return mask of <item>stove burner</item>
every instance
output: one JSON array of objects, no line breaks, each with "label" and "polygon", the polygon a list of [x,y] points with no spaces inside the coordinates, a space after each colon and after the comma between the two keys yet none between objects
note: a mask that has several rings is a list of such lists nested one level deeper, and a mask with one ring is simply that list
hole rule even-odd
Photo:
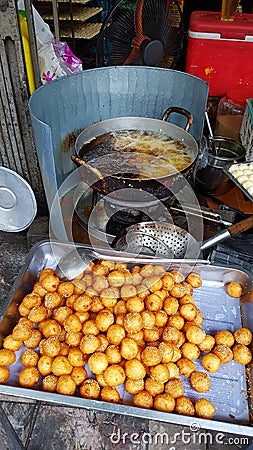
[{"label": "stove burner", "polygon": [[131,225],[141,222],[149,221],[152,220],[149,216],[145,214],[141,211],[135,210],[119,210],[109,218],[108,222],[106,226],[106,231],[107,233],[117,235]]}]

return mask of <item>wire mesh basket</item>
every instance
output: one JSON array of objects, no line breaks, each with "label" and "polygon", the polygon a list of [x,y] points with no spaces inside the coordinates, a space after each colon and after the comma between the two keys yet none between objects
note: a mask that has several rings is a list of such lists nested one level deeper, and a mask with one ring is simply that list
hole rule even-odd
[{"label": "wire mesh basket", "polygon": [[253,161],[253,99],[251,98],[252,99],[247,99],[246,107],[241,127],[240,132],[241,141],[244,147],[245,147],[246,153],[245,155],[246,161]]}]

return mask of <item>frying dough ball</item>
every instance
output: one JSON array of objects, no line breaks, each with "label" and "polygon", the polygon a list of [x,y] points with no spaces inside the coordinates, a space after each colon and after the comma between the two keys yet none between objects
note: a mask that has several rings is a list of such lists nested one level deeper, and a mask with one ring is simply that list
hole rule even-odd
[{"label": "frying dough ball", "polygon": [[109,387],[110,386],[115,387],[120,385],[124,383],[125,379],[126,378],[124,369],[119,365],[117,365],[116,364],[108,367],[104,372],[104,377],[105,381]]},{"label": "frying dough ball", "polygon": [[142,408],[149,409],[153,407],[153,399],[152,395],[148,392],[144,390],[134,395],[133,400],[133,402],[134,406]]},{"label": "frying dough ball", "polygon": [[181,348],[182,354],[183,357],[189,359],[189,360],[193,360],[198,359],[200,355],[200,351],[198,346],[195,344],[188,342],[187,342],[183,344]]},{"label": "frying dough ball", "polygon": [[178,398],[184,395],[184,389],[182,381],[180,378],[172,378],[174,379],[170,379],[165,385],[165,393],[169,393],[174,399]]},{"label": "frying dough ball", "polygon": [[76,389],[76,385],[74,381],[71,377],[72,376],[65,374],[67,375],[62,375],[58,378],[56,387],[56,391],[60,394],[67,395],[72,395],[74,394]]},{"label": "frying dough ball", "polygon": [[22,345],[22,341],[14,339],[12,334],[11,334],[7,336],[6,336],[3,343],[3,348],[5,349],[12,350],[14,352],[18,350],[19,350]]},{"label": "frying dough ball", "polygon": [[107,331],[107,337],[108,341],[110,344],[119,345],[124,337],[125,337],[125,331],[123,327],[117,324],[114,324],[110,326]]},{"label": "frying dough ball", "polygon": [[162,336],[162,340],[166,343],[170,343],[176,346],[177,345],[178,345],[181,340],[181,333],[177,328],[170,326],[168,326],[164,328]]},{"label": "frying dough ball", "polygon": [[234,333],[235,342],[239,344],[248,345],[251,343],[252,339],[252,335],[251,331],[247,328],[238,328]]},{"label": "frying dough ball", "polygon": [[71,373],[71,377],[74,381],[77,386],[81,385],[87,378],[87,373],[84,367],[74,367]]},{"label": "frying dough ball", "polygon": [[213,336],[206,334],[205,338],[204,339],[201,343],[198,344],[199,349],[204,352],[210,352],[213,348],[215,345],[215,340]]},{"label": "frying dough ball", "polygon": [[165,364],[158,364],[158,365],[150,367],[148,371],[149,376],[156,381],[160,383],[165,383],[169,380],[170,376],[170,374],[169,370]]},{"label": "frying dough ball", "polygon": [[174,297],[168,296],[170,297],[166,297],[163,304],[163,309],[168,315],[172,315],[177,313],[179,307],[179,303],[177,299]]},{"label": "frying dough ball", "polygon": [[83,326],[80,320],[75,314],[70,314],[65,320],[63,325],[65,330],[68,332],[76,333],[81,331]]},{"label": "frying dough ball", "polygon": [[44,277],[40,279],[41,284],[43,288],[49,292],[55,292],[57,289],[60,282],[60,281],[56,275],[52,274],[49,274]]},{"label": "frying dough ball", "polygon": [[90,308],[92,303],[92,297],[90,296],[86,293],[81,295],[74,300],[73,307],[75,311],[83,312],[87,312]]},{"label": "frying dough ball", "polygon": [[108,275],[108,281],[111,287],[122,287],[125,282],[125,275],[123,271],[119,270],[112,270]]},{"label": "frying dough ball", "polygon": [[23,298],[22,305],[26,307],[28,309],[30,309],[36,306],[40,306],[41,304],[41,297],[37,294],[32,292],[32,293],[27,295]]},{"label": "frying dough ball", "polygon": [[62,356],[58,356],[53,360],[52,365],[52,371],[54,375],[58,376],[65,375],[69,375],[72,371],[73,367],[67,358],[68,357]]},{"label": "frying dough ball", "polygon": [[135,380],[131,379],[126,379],[125,382],[125,388],[128,393],[132,395],[134,395],[144,390],[144,379]]},{"label": "frying dough ball", "polygon": [[126,361],[125,367],[125,371],[126,377],[131,379],[136,380],[144,378],[146,374],[146,370],[142,362],[135,358],[134,359]]},{"label": "frying dough ball", "polygon": [[56,320],[52,319],[48,319],[43,327],[43,335],[47,338],[51,337],[52,336],[59,336],[59,335],[61,332],[61,327],[59,323]]},{"label": "frying dough ball", "polygon": [[213,352],[215,355],[219,357],[221,364],[225,364],[229,362],[233,359],[233,354],[232,350],[228,347],[224,345],[220,344],[221,345],[216,345],[213,350]]},{"label": "frying dough ball", "polygon": [[193,324],[191,325],[190,325],[186,332],[186,337],[188,341],[196,344],[200,344],[204,339],[206,335],[205,331],[199,327]]},{"label": "frying dough ball", "polygon": [[39,355],[38,354],[35,350],[31,349],[26,349],[22,354],[20,359],[22,364],[26,367],[35,367],[37,364],[39,359]]},{"label": "frying dough ball", "polygon": [[0,366],[8,366],[14,363],[15,363],[16,359],[16,355],[15,355],[14,351],[7,349],[1,349],[0,352]]},{"label": "frying dough ball", "polygon": [[234,343],[234,338],[233,334],[229,331],[225,330],[220,330],[215,333],[215,339],[216,345],[224,345],[228,347],[232,347]]},{"label": "frying dough ball", "polygon": [[248,347],[242,344],[237,344],[232,348],[234,360],[239,363],[244,365],[248,364],[252,360],[252,356],[251,352]]},{"label": "frying dough ball", "polygon": [[191,400],[188,398],[184,396],[183,396],[176,399],[175,412],[181,415],[192,416],[194,416],[195,412],[195,409],[193,404]]},{"label": "frying dough ball", "polygon": [[226,285],[226,290],[229,296],[235,298],[240,298],[242,294],[242,287],[239,283],[235,282],[231,282]]},{"label": "frying dough ball", "polygon": [[43,355],[39,358],[38,363],[38,369],[41,375],[44,376],[49,375],[52,371],[52,367],[53,357]]},{"label": "frying dough ball", "polygon": [[38,371],[35,367],[30,367],[22,370],[19,374],[18,381],[20,386],[28,388],[33,388],[38,382],[40,378],[40,375]]},{"label": "frying dough ball", "polygon": [[106,386],[102,388],[100,395],[100,399],[103,401],[114,403],[119,403],[120,401],[120,396],[116,388],[110,386]]},{"label": "frying dough ball", "polygon": [[174,363],[172,362],[170,362],[166,364],[167,367],[169,371],[169,377],[170,375],[169,379],[177,378],[179,375],[179,370],[178,366]]},{"label": "frying dough ball", "polygon": [[203,356],[202,360],[202,364],[205,369],[210,372],[213,373],[217,372],[219,370],[221,362],[218,356],[212,353],[210,353],[208,354]]},{"label": "frying dough ball", "polygon": [[160,363],[162,359],[162,355],[159,349],[153,346],[148,346],[143,350],[141,354],[141,358],[144,364],[149,367],[152,366],[154,366]]},{"label": "frying dough ball", "polygon": [[210,379],[209,375],[204,372],[193,372],[190,377],[190,381],[191,385],[195,391],[202,393],[203,392],[208,392],[210,389]]},{"label": "frying dough ball", "polygon": [[55,392],[56,390],[57,383],[58,377],[57,377],[54,375],[47,375],[42,381],[42,390],[44,391],[51,392]]},{"label": "frying dough ball", "polygon": [[87,335],[83,337],[80,342],[80,348],[84,354],[89,354],[93,353],[99,348],[100,344],[100,340],[97,336],[93,335]]},{"label": "frying dough ball", "polygon": [[50,292],[46,294],[44,298],[44,304],[47,309],[53,309],[61,305],[62,301],[62,296],[58,294],[60,293],[54,292]]},{"label": "frying dough ball", "polygon": [[108,361],[107,357],[104,353],[100,352],[95,352],[89,357],[88,361],[88,365],[92,373],[99,374],[103,373],[108,366]]},{"label": "frying dough ball", "polygon": [[[158,327],[163,327],[167,324],[168,318],[168,316],[166,312],[162,310],[158,310],[160,311],[155,312],[155,325]],[[147,326],[146,328],[148,328]]]},{"label": "frying dough ball", "polygon": [[139,350],[138,345],[133,339],[129,338],[125,338],[121,341],[120,350],[121,356],[125,359],[129,360],[132,359],[136,358],[137,355]]},{"label": "frying dough ball", "polygon": [[69,361],[73,367],[80,367],[84,366],[85,362],[85,358],[83,353],[80,348],[70,348],[68,353],[67,357]]},{"label": "frying dough ball", "polygon": [[28,348],[36,348],[39,344],[42,338],[42,333],[37,329],[33,329],[31,335],[28,339],[24,340],[24,345]]},{"label": "frying dough ball", "polygon": [[158,347],[158,348],[161,353],[162,357],[162,363],[167,363],[171,361],[172,361],[174,352],[174,347],[173,345],[169,343],[161,342]]},{"label": "frying dough ball", "polygon": [[46,306],[40,305],[42,306],[33,307],[30,311],[29,316],[28,314],[28,319],[34,323],[43,321],[46,318],[47,314],[47,309],[44,307]]},{"label": "frying dough ball", "polygon": [[152,311],[157,311],[161,309],[163,304],[163,300],[160,297],[160,296],[155,293],[153,293],[151,294],[146,296],[144,302],[145,300],[145,306],[147,310]]},{"label": "frying dough ball", "polygon": [[74,292],[74,284],[69,281],[64,281],[59,284],[57,291],[59,295],[65,297],[65,298],[71,296]]},{"label": "frying dough ball", "polygon": [[185,303],[187,304],[180,305],[179,310],[180,315],[187,321],[192,321],[196,319],[197,315],[197,307],[192,303]]},{"label": "frying dough ball", "polygon": [[143,326],[143,323],[141,314],[136,312],[129,312],[124,318],[124,326],[127,332],[132,333],[138,332],[138,331],[142,330]]},{"label": "frying dough ball", "polygon": [[98,335],[100,331],[97,326],[94,319],[88,319],[83,323],[82,330],[83,334],[89,335],[88,334]]},{"label": "frying dough ball", "polygon": [[166,273],[162,278],[162,284],[164,289],[168,291],[169,291],[173,288],[175,280],[174,275],[170,273]]},{"label": "frying dough ball", "polygon": [[178,314],[171,315],[168,319],[167,324],[168,326],[172,326],[178,329],[178,330],[182,330],[184,326],[185,320],[184,322],[184,318],[181,315],[177,313]]},{"label": "frying dough ball", "polygon": [[10,376],[10,371],[7,367],[1,366],[0,367],[0,384],[5,384],[8,380]]},{"label": "frying dough ball", "polygon": [[165,394],[160,394],[154,397],[154,409],[165,412],[171,412],[174,410],[175,406],[175,401],[173,397],[168,393],[163,393]]},{"label": "frying dough ball", "polygon": [[189,283],[193,288],[197,288],[201,286],[202,286],[202,280],[200,276],[198,274],[194,273],[190,273],[186,278],[187,283]]},{"label": "frying dough ball", "polygon": [[104,332],[108,330],[108,329],[114,322],[114,316],[112,312],[108,310],[104,309],[98,313],[95,320],[96,324],[100,331]]},{"label": "frying dough ball", "polygon": [[149,377],[145,379],[145,384],[144,382],[145,388],[145,390],[150,393],[153,397],[164,392],[164,384],[153,379]]},{"label": "frying dough ball", "polygon": [[182,358],[177,361],[177,367],[179,368],[179,372],[182,376],[186,377],[190,377],[191,374],[196,371],[196,367],[193,361],[189,360],[185,358]]},{"label": "frying dough ball", "polygon": [[146,310],[142,312],[141,313],[142,320],[143,324],[143,327],[147,329],[153,329],[154,325],[155,327],[156,316],[152,311],[148,311]]},{"label": "frying dough ball", "polygon": [[206,399],[203,398],[199,398],[195,403],[195,412],[197,416],[206,419],[212,419],[215,413],[215,407],[213,403]]},{"label": "frying dough ball", "polygon": [[117,364],[121,362],[122,358],[120,351],[118,346],[113,345],[109,345],[106,349],[106,354],[108,361],[109,364]]}]

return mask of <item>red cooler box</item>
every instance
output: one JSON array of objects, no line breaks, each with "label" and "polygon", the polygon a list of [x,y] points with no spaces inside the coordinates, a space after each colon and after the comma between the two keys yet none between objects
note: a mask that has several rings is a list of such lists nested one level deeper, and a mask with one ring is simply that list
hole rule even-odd
[{"label": "red cooler box", "polygon": [[200,78],[209,83],[209,96],[223,96],[229,89],[234,88],[237,83],[242,84],[247,84],[253,80],[253,14],[236,14],[234,22],[221,22],[221,13],[201,11],[196,11],[191,14],[188,38],[188,45],[186,63],[186,72]]}]

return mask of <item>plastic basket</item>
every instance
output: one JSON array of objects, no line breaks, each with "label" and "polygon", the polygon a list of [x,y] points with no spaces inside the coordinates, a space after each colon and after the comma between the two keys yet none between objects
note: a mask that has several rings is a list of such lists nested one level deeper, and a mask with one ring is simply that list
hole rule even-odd
[{"label": "plastic basket", "polygon": [[241,141],[244,147],[245,147],[246,153],[245,155],[246,161],[253,161],[253,100],[252,98],[247,100],[246,107],[241,127],[240,132]]}]

